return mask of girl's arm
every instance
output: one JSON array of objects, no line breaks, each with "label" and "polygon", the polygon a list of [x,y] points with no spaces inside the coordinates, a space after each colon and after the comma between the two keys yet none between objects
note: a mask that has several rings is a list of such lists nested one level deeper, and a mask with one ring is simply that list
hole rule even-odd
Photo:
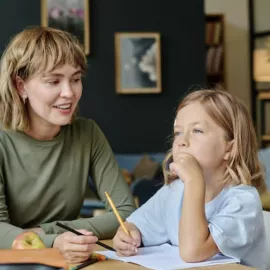
[{"label": "girl's arm", "polygon": [[184,190],[182,212],[179,223],[178,237],[179,239],[179,249],[181,258],[185,261],[190,262],[196,262],[206,260],[219,252],[217,247],[210,234],[208,227],[208,222],[205,215],[205,184],[202,170],[199,164],[195,158],[188,154],[179,152],[181,153],[175,153],[174,160],[170,165],[170,169],[173,174],[178,175],[180,179],[184,182]]},{"label": "girl's arm", "polygon": [[208,222],[205,215],[205,187],[203,179],[193,179],[197,181],[186,181],[185,184],[183,201],[182,214],[179,223],[179,239],[180,255],[183,260],[189,262],[196,262],[205,260],[213,256],[219,252],[219,250],[214,241],[210,233],[208,226]]}]

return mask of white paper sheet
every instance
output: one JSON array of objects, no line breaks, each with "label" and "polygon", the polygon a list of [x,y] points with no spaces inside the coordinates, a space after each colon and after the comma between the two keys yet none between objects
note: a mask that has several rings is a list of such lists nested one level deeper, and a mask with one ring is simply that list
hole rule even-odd
[{"label": "white paper sheet", "polygon": [[157,246],[140,248],[138,254],[139,255],[127,257],[121,257],[117,256],[115,252],[111,251],[100,251],[96,253],[105,254],[108,258],[138,264],[151,269],[163,270],[167,270],[182,269],[196,267],[215,265],[221,264],[236,263],[241,262],[237,259],[228,257],[221,255],[217,255],[204,262],[192,263],[187,263],[182,260],[179,255],[178,247],[167,244],[162,244],[164,245]]}]

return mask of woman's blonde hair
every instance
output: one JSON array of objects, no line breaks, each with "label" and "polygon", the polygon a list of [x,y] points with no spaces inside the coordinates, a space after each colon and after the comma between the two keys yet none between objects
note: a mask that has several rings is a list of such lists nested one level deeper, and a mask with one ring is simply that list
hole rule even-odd
[{"label": "woman's blonde hair", "polygon": [[[258,158],[257,145],[257,141],[254,127],[250,116],[245,106],[228,92],[220,90],[200,90],[189,93],[180,103],[177,109],[177,113],[183,108],[191,103],[198,102],[203,105],[206,111],[216,124],[220,126],[225,132],[225,139],[232,142],[230,157],[227,162],[227,166],[223,180],[225,184],[237,185],[242,184],[255,186],[260,192],[264,192],[266,188],[263,172]],[[166,185],[178,178],[170,172],[168,164],[173,160],[171,149],[163,161],[163,171]]]},{"label": "woman's blonde hair", "polygon": [[38,74],[43,74],[49,72],[58,67],[64,64],[69,64],[75,67],[80,67],[84,73],[87,63],[82,47],[76,37],[67,32],[47,27],[32,27],[26,29],[14,37],[10,42],[2,56],[0,66],[0,121],[4,128],[14,130],[24,130],[29,126],[29,121],[24,103],[15,86],[15,80],[18,75],[24,81],[29,79]]}]

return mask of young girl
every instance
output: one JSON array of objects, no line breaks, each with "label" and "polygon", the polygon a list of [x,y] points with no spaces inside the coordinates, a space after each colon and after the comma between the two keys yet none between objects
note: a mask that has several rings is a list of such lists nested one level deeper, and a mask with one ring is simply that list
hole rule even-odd
[{"label": "young girl", "polygon": [[159,245],[168,242],[179,247],[179,252],[182,259],[188,262],[196,262],[206,260],[218,253],[240,259],[241,263],[261,269],[265,269],[265,259],[266,253],[265,232],[261,202],[257,190],[264,191],[265,185],[257,154],[257,148],[255,132],[249,114],[242,103],[225,91],[211,90],[199,90],[191,93],[184,98],[178,108],[174,125],[174,137],[172,149],[168,154],[164,162],[165,185],[146,203],[132,214],[127,220],[126,225],[131,237],[124,233],[120,226],[113,240],[114,247],[120,255],[129,256],[137,253],[137,247]]}]

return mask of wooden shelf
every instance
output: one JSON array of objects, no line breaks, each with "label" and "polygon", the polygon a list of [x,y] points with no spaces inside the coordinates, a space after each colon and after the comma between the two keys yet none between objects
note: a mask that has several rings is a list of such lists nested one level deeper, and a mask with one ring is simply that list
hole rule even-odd
[{"label": "wooden shelf", "polygon": [[216,13],[212,14],[205,14],[205,34],[206,56],[206,74],[207,84],[211,87],[222,85],[222,88],[226,88],[225,63],[225,51],[224,28],[225,27],[224,20],[224,14],[220,13]]},{"label": "wooden shelf", "polygon": [[208,73],[207,76],[212,77],[223,77],[224,75],[224,73],[222,72],[218,72],[214,73]]},{"label": "wooden shelf", "polygon": [[263,135],[262,137],[262,141],[266,142],[270,142],[270,134],[268,135]]},{"label": "wooden shelf", "polygon": [[270,36],[270,31],[261,31],[263,32],[258,32],[253,34],[253,37],[258,38],[262,38],[268,36]]},{"label": "wooden shelf", "polygon": [[263,92],[259,92],[257,96],[258,99],[261,100],[270,100],[270,91],[261,91]]},{"label": "wooden shelf", "polygon": [[255,12],[259,7],[263,3],[256,3],[262,1],[250,0],[247,1],[248,5],[249,25],[249,33],[250,63],[250,67],[251,99],[252,107],[251,109],[253,121],[255,125],[259,147],[262,148],[270,146],[270,134],[268,134],[268,119],[267,115],[268,111],[268,106],[270,102],[270,65],[269,56],[270,56],[267,44],[265,42],[268,37],[270,37],[270,29],[265,29],[260,31],[256,30],[257,26],[255,18],[259,15]]}]

